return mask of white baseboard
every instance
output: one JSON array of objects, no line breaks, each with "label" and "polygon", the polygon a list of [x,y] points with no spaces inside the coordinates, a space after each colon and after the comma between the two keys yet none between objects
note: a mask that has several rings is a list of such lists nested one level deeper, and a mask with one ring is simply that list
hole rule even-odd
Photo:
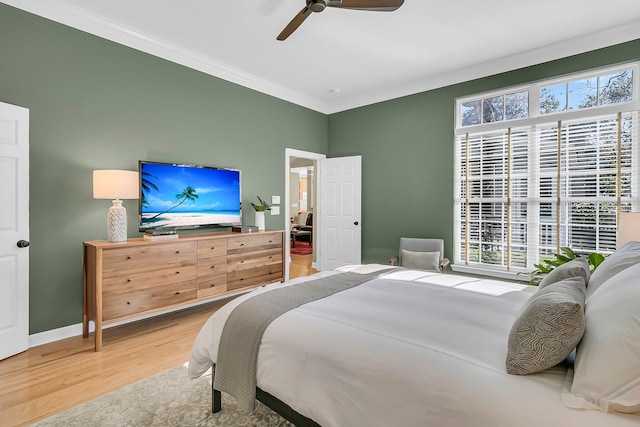
[{"label": "white baseboard", "polygon": [[[41,345],[68,338],[81,335],[83,327],[82,323],[78,323],[73,325],[29,335],[29,348],[35,347]],[[90,324],[90,331],[94,331],[94,326],[92,322]]]},{"label": "white baseboard", "polygon": [[[73,337],[82,335],[83,329],[82,323],[71,325],[38,333],[29,335],[29,348]],[[123,321],[111,323],[107,325],[103,325],[103,329],[107,329],[113,327],[176,311],[182,310],[188,308],[235,296],[249,292],[253,289],[239,291],[231,294],[226,294],[222,296],[213,297],[209,299],[195,302],[171,309],[161,311],[145,315],[143,315]],[[95,322],[89,321],[89,332],[95,332]]]}]

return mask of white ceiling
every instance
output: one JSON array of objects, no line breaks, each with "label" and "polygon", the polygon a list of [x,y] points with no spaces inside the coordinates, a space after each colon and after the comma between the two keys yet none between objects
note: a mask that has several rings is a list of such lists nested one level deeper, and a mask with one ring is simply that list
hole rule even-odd
[{"label": "white ceiling", "polygon": [[33,13],[297,104],[327,114],[531,65],[631,40],[640,38],[640,0],[591,1],[577,0],[540,0],[527,2],[510,0],[467,0],[447,1],[407,0],[396,12],[375,12],[328,8],[324,12],[311,15],[293,35],[283,42],[276,41],[276,37],[284,27],[305,5],[305,0],[133,0],[2,0],[2,2]]}]

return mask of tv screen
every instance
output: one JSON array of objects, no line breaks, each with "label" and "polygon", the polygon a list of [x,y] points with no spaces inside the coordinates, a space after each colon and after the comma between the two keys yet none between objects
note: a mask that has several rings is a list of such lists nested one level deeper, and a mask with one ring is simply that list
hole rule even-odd
[{"label": "tv screen", "polygon": [[206,227],[237,225],[241,223],[241,175],[239,170],[206,166],[139,161],[140,192],[139,205],[139,231],[166,229],[173,230]]}]

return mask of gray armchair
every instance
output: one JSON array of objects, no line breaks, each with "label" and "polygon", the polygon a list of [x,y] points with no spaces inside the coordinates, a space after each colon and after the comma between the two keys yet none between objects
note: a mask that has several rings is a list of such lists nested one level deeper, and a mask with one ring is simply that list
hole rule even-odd
[{"label": "gray armchair", "polygon": [[396,265],[411,268],[424,269],[424,270],[444,272],[449,264],[449,260],[444,257],[444,239],[408,238],[402,237],[400,240],[399,254],[391,258],[389,261],[391,265]]}]

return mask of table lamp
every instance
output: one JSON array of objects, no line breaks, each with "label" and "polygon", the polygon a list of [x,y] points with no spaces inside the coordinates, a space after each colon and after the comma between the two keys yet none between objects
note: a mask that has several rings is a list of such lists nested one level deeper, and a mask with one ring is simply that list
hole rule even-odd
[{"label": "table lamp", "polygon": [[619,222],[617,230],[617,247],[618,249],[630,241],[640,241],[640,212],[620,212]]},{"label": "table lamp", "polygon": [[112,199],[112,205],[109,209],[107,222],[109,242],[126,242],[127,238],[127,220],[126,209],[122,204],[122,199],[139,199],[139,183],[138,172],[122,170],[93,170],[93,197],[96,199]]}]

